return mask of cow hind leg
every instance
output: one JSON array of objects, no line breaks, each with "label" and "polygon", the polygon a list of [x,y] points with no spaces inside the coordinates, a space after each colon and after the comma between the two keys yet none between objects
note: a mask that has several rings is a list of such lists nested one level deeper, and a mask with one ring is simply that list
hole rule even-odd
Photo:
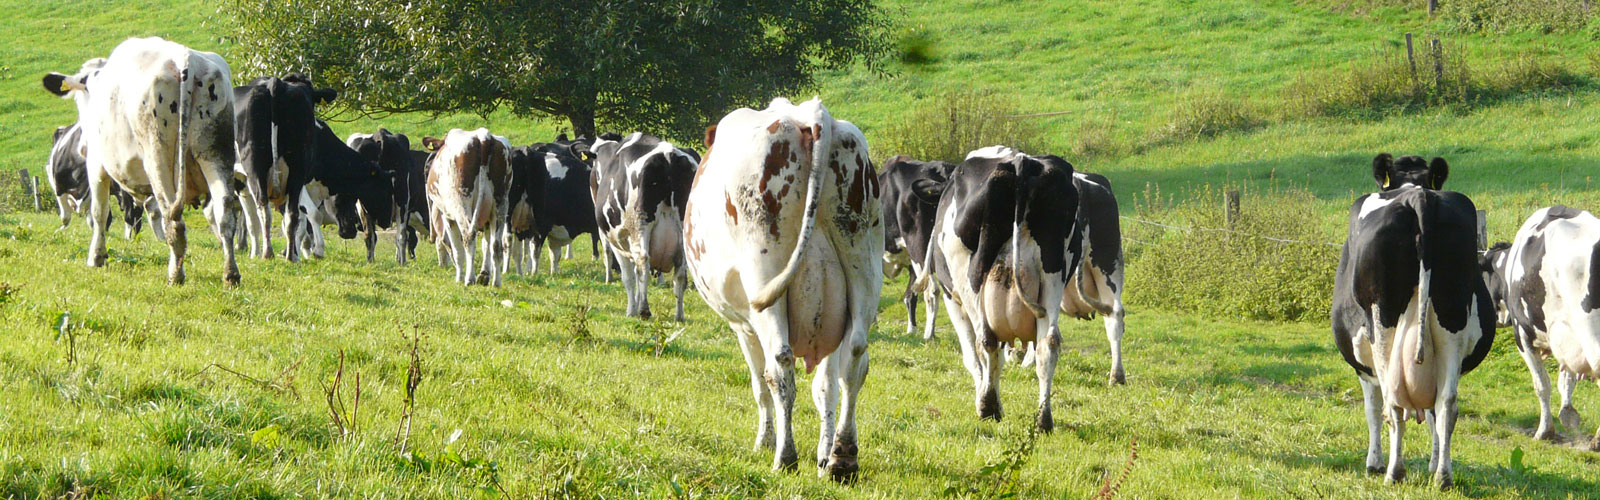
[{"label": "cow hind leg", "polygon": [[1124,334],[1124,325],[1125,309],[1119,296],[1114,302],[1112,311],[1103,316],[1108,340],[1111,358],[1111,369],[1108,377],[1110,385],[1126,385],[1126,379],[1123,366],[1122,347],[1122,342]]},{"label": "cow hind leg", "polygon": [[97,175],[91,171],[89,182],[89,213],[85,218],[91,229],[91,237],[86,264],[91,267],[101,267],[105,265],[106,257],[106,250],[105,233],[110,212],[109,199],[109,184],[112,180],[102,175]]},{"label": "cow hind leg", "polygon": [[60,225],[57,230],[66,228],[70,222],[72,213],[75,209],[76,203],[72,201],[71,197],[66,195],[56,195],[58,214],[60,221]]},{"label": "cow hind leg", "polygon": [[916,281],[916,274],[914,270],[908,268],[908,282],[903,294],[902,300],[906,308],[908,316],[907,318],[906,333],[909,336],[914,335],[917,329],[917,308],[918,296],[914,289],[914,285]]},{"label": "cow hind leg", "polygon": [[853,481],[859,469],[858,460],[858,437],[855,420],[858,398],[869,370],[869,358],[867,350],[867,333],[874,315],[858,310],[853,330],[832,356],[839,357],[838,366],[842,368],[834,374],[841,379],[836,383],[841,389],[842,401],[839,410],[839,421],[835,431],[832,449],[829,454],[827,468],[834,480],[844,482]]},{"label": "cow hind leg", "polygon": [[1391,483],[1399,483],[1404,481],[1406,474],[1406,470],[1403,459],[1403,438],[1405,422],[1405,411],[1398,406],[1389,406],[1386,413],[1386,419],[1390,425],[1389,431],[1390,443],[1389,457],[1385,479]]},{"label": "cow hind leg", "polygon": [[937,307],[940,297],[939,287],[935,286],[929,286],[923,298],[925,312],[923,338],[924,341],[931,341],[935,338],[936,329]]},{"label": "cow hind leg", "polygon": [[[988,419],[998,422],[1002,420],[1003,415],[998,386],[1003,365],[1003,353],[999,345],[986,342],[982,352],[986,354],[982,370],[982,381],[978,387],[978,410],[980,419]],[[992,337],[992,333],[985,331],[985,336]]]},{"label": "cow hind leg", "polygon": [[838,349],[818,365],[812,384],[812,393],[813,401],[819,417],[819,433],[815,457],[818,477],[826,476],[830,453],[833,448],[835,437],[834,429],[836,421],[842,383],[841,373],[848,368],[839,365],[848,357],[844,349]]},{"label": "cow hind leg", "polygon": [[1369,474],[1381,474],[1385,472],[1386,468],[1383,462],[1382,435],[1384,419],[1383,414],[1383,404],[1381,390],[1376,383],[1363,377],[1360,381],[1364,398],[1364,407],[1369,433],[1368,447],[1366,459],[1366,469]]},{"label": "cow hind leg", "polygon": [[625,293],[626,304],[625,309],[625,316],[632,317],[637,315],[639,307],[636,301],[636,297],[635,288],[643,286],[637,282],[641,279],[637,274],[637,269],[630,265],[621,267],[620,277]]},{"label": "cow hind leg", "polygon": [[676,321],[681,322],[685,322],[684,307],[684,298],[688,283],[687,267],[680,262],[675,270],[675,276],[673,284],[673,290],[676,301]]},{"label": "cow hind leg", "polygon": [[185,274],[183,266],[187,245],[186,226],[181,216],[181,212],[177,207],[173,207],[170,214],[164,214],[168,237],[168,243],[170,251],[169,260],[169,283],[173,285],[182,285],[185,280]]},{"label": "cow hind leg", "polygon": [[1442,391],[1429,420],[1432,428],[1434,438],[1433,457],[1430,461],[1430,470],[1433,474],[1435,483],[1441,489],[1449,489],[1453,487],[1453,470],[1451,458],[1451,442],[1458,415],[1457,400],[1453,381],[1446,381],[1447,388]]},{"label": "cow hind leg", "polygon": [[786,301],[781,300],[764,311],[753,314],[750,319],[764,355],[765,369],[763,376],[771,396],[774,412],[775,447],[773,470],[794,470],[798,461],[792,430],[792,410],[796,391],[795,378],[795,357],[789,342],[789,330]]},{"label": "cow hind leg", "polygon": [[960,305],[956,304],[952,298],[947,296],[943,300],[961,349],[963,363],[973,380],[974,387],[977,392],[976,405],[979,409],[981,416],[983,405],[983,387],[985,370],[979,356],[983,356],[979,343],[974,332],[974,326]]},{"label": "cow hind leg", "polygon": [[[1570,430],[1579,431],[1582,424],[1581,417],[1573,405],[1573,395],[1580,378],[1577,374],[1561,368],[1558,373],[1559,379],[1559,387],[1561,399],[1561,405],[1559,416],[1562,425]],[[1543,418],[1549,418],[1548,389],[1548,383],[1546,383],[1545,399]],[[1540,374],[1544,373],[1541,365]]]},{"label": "cow hind leg", "polygon": [[1050,403],[1053,386],[1053,376],[1058,362],[1060,343],[1060,333],[1055,323],[1055,315],[1051,314],[1040,319],[1036,331],[1047,332],[1044,338],[1037,339],[1033,344],[1036,355],[1036,373],[1039,385],[1039,394],[1038,413],[1036,419],[1036,428],[1043,433],[1050,433],[1053,429],[1053,420]]},{"label": "cow hind leg", "polygon": [[1542,357],[1530,348],[1525,348],[1518,350],[1530,372],[1534,389],[1538,398],[1540,410],[1539,424],[1533,435],[1534,439],[1547,440],[1553,440],[1556,436],[1550,403],[1551,389],[1550,381],[1545,369]]},{"label": "cow hind leg", "polygon": [[756,434],[752,450],[774,449],[773,416],[773,400],[771,391],[765,380],[766,366],[765,354],[759,339],[754,331],[743,325],[733,325],[749,370],[752,390],[758,409],[758,416]]},{"label": "cow hind leg", "polygon": [[213,232],[218,238],[223,253],[224,283],[229,286],[239,285],[240,277],[235,256],[234,238],[238,224],[236,208],[239,203],[231,185],[232,179],[231,170],[220,162],[210,161],[202,161],[205,181],[209,190],[210,199],[204,211]]}]

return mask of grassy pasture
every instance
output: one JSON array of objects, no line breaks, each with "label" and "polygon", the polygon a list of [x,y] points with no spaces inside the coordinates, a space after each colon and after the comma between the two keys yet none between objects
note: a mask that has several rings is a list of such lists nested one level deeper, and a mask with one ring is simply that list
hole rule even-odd
[{"label": "grassy pasture", "polygon": [[[0,497],[55,497],[82,491],[110,497],[498,497],[627,497],[636,496],[921,498],[944,495],[1083,498],[1123,471],[1136,440],[1138,453],[1119,492],[1129,498],[1310,497],[1367,498],[1591,498],[1600,486],[1600,454],[1574,449],[1594,434],[1600,395],[1586,383],[1576,398],[1588,421],[1553,445],[1530,439],[1538,412],[1526,372],[1507,333],[1481,369],[1465,378],[1455,453],[1457,490],[1439,495],[1425,481],[1426,439],[1416,425],[1407,433],[1410,482],[1394,488],[1362,471],[1365,432],[1357,385],[1321,322],[1262,323],[1177,311],[1163,303],[1132,303],[1126,346],[1129,386],[1104,387],[1108,362],[1101,322],[1068,321],[1056,388],[1057,433],[1038,438],[1014,480],[980,472],[1023,447],[1036,389],[1031,370],[1008,369],[1002,385],[1007,418],[999,424],[976,421],[968,379],[946,322],[932,345],[903,334],[902,278],[886,282],[860,418],[863,482],[850,486],[767,470],[771,453],[751,451],[755,411],[742,358],[726,328],[691,292],[687,324],[649,323],[623,318],[620,285],[602,283],[585,241],[560,276],[511,277],[502,289],[456,287],[425,247],[409,268],[395,265],[386,239],[375,264],[364,263],[358,242],[331,241],[328,259],[301,266],[243,259],[243,287],[223,288],[216,242],[193,216],[188,286],[164,285],[165,249],[147,235],[131,243],[112,236],[107,270],[82,266],[88,233],[81,220],[59,232],[51,215],[0,214],[0,307]],[[1149,188],[1174,197],[1168,204],[1211,204],[1188,195],[1211,187],[1244,187],[1247,203],[1272,201],[1251,194],[1288,186],[1311,193],[1310,201],[1271,209],[1314,213],[1324,240],[1341,241],[1349,200],[1370,189],[1369,160],[1378,151],[1446,156],[1454,167],[1450,184],[1490,211],[1491,235],[1507,239],[1529,211],[1556,201],[1590,209],[1600,205],[1592,171],[1600,157],[1600,65],[1585,34],[1459,34],[1411,7],[1342,8],[1336,1],[894,1],[884,3],[902,26],[928,32],[933,61],[826,75],[814,93],[873,137],[920,100],[953,88],[985,88],[1024,100],[1033,112],[1067,112],[1038,120],[1061,154],[1087,133],[1104,133],[1115,152],[1069,160],[1110,176],[1128,215],[1163,202],[1138,201]],[[127,36],[161,35],[230,57],[226,18],[210,4],[180,0],[0,2],[0,120],[0,180],[46,161],[49,131],[74,119],[72,105],[41,92],[37,79],[46,71],[70,71]],[[1441,33],[1473,60],[1490,62],[1530,52],[1589,75],[1576,87],[1460,106],[1361,118],[1279,116],[1284,89],[1299,74],[1337,71],[1379,47],[1396,48],[1403,32]],[[1214,92],[1256,110],[1260,125],[1196,140],[1152,141],[1180,98],[1196,91]],[[549,138],[560,124],[501,113],[486,117],[409,115],[333,123],[341,135],[383,127],[417,136],[483,125],[520,143]],[[423,363],[409,461],[391,444],[401,411],[411,326],[422,333]],[[354,373],[361,374],[361,403],[354,434],[337,438],[321,388],[330,380],[343,350],[348,405]],[[817,421],[802,374],[794,428],[803,457],[814,444]],[[1129,287],[1155,287],[1164,279],[1134,261]],[[684,329],[659,357],[650,336]],[[651,290],[657,313],[669,311],[669,289]],[[213,363],[268,383],[270,388],[207,366]],[[58,335],[61,313],[69,313],[72,335]]]}]

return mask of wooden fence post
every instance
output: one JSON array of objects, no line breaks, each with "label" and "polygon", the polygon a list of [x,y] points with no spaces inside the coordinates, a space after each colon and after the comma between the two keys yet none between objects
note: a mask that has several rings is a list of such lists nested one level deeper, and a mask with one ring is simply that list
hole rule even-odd
[{"label": "wooden fence post", "polygon": [[1483,251],[1488,248],[1487,218],[1485,210],[1476,210],[1476,226],[1478,250]]},{"label": "wooden fence post", "polygon": [[1240,216],[1240,191],[1236,189],[1225,191],[1225,221],[1228,229],[1232,230]]},{"label": "wooden fence post", "polygon": [[43,211],[41,203],[41,199],[39,189],[39,178],[30,176],[31,182],[31,192],[34,211],[39,212]]},{"label": "wooden fence post", "polygon": [[1412,34],[1408,32],[1405,34],[1405,38],[1407,54],[1407,58],[1410,66],[1411,75],[1414,85],[1417,79],[1417,71],[1414,54]]},{"label": "wooden fence post", "polygon": [[1438,7],[1438,0],[1428,0],[1428,16],[1431,18],[1435,13]]}]

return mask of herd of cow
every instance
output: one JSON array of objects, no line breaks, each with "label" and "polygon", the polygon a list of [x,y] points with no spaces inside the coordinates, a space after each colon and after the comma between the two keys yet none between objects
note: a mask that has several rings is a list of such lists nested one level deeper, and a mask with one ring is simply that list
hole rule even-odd
[{"label": "herd of cow", "polygon": [[[1000,420],[999,376],[1007,348],[1035,366],[1039,386],[1036,427],[1051,431],[1050,394],[1060,340],[1059,317],[1103,318],[1111,350],[1110,383],[1122,384],[1124,267],[1117,205],[1106,177],[1076,171],[1068,161],[997,146],[973,150],[960,165],[895,157],[876,173],[862,132],[813,100],[797,105],[780,97],[763,110],[738,109],[706,130],[704,155],[645,134],[608,135],[517,147],[484,129],[451,131],[413,151],[409,137],[382,129],[341,140],[314,111],[338,95],[300,75],[258,78],[235,88],[223,58],[156,38],[131,39],[70,75],[52,73],[42,80],[47,91],[76,100],[80,122],[57,130],[49,166],[63,224],[85,203],[92,232],[87,264],[103,266],[111,197],[122,206],[130,238],[147,214],[153,231],[170,246],[169,281],[182,284],[186,241],[183,208],[200,203],[224,253],[225,282],[238,284],[234,238],[240,229],[252,257],[273,258],[272,215],[282,213],[285,257],[322,256],[321,226],[333,223],[346,240],[365,230],[368,260],[373,260],[377,229],[393,229],[398,261],[412,260],[422,235],[434,241],[440,264],[454,267],[457,282],[499,285],[504,272],[538,269],[536,256],[549,242],[552,273],[557,271],[562,248],[586,232],[604,254],[607,281],[618,270],[631,316],[650,317],[647,291],[655,274],[672,276],[679,320],[690,278],[709,307],[729,322],[744,352],[759,413],[755,446],[774,449],[774,468],[792,468],[798,461],[791,430],[796,357],[814,374],[813,396],[822,420],[816,458],[819,473],[846,480],[857,473],[856,400],[868,371],[867,332],[875,320],[883,278],[909,271],[907,334],[915,334],[918,297],[927,300],[925,337],[932,337],[936,302],[942,298],[974,386],[978,416]],[[1367,469],[1399,482],[1405,475],[1400,446],[1406,419],[1428,422],[1434,444],[1428,468],[1442,487],[1452,482],[1450,451],[1460,377],[1486,358],[1497,326],[1512,326],[1542,403],[1537,438],[1554,437],[1544,356],[1559,360],[1563,425],[1578,427],[1570,396],[1578,381],[1600,375],[1600,218],[1561,205],[1537,211],[1509,243],[1478,254],[1474,232],[1475,208],[1467,196],[1442,190],[1449,168],[1444,160],[1380,155],[1372,163],[1379,191],[1355,200],[1336,278],[1332,324],[1337,347],[1361,379],[1369,431]],[[1388,423],[1391,450],[1385,465],[1380,437]]]}]

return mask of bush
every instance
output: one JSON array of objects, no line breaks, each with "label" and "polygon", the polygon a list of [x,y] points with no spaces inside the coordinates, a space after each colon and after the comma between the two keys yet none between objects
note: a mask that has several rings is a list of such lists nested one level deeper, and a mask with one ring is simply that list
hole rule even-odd
[{"label": "bush", "polygon": [[1241,100],[1224,95],[1221,90],[1213,87],[1199,87],[1178,95],[1172,107],[1170,117],[1166,124],[1154,131],[1151,138],[1154,143],[1166,143],[1210,137],[1229,131],[1242,131],[1255,128],[1263,124],[1254,108]]},{"label": "bush", "polygon": [[[1133,200],[1137,218],[1188,229],[1171,229],[1130,221],[1123,225],[1129,265],[1127,283],[1146,283],[1127,288],[1127,299],[1132,306],[1182,310],[1220,318],[1278,321],[1325,321],[1330,308],[1333,281],[1340,250],[1327,244],[1335,240],[1323,232],[1324,222],[1319,211],[1308,209],[1321,203],[1307,191],[1296,189],[1244,190],[1240,215],[1229,233],[1222,202],[1224,189],[1207,186],[1179,196],[1166,197],[1150,186]],[[1267,239],[1262,236],[1299,242],[1289,243]]]},{"label": "bush", "polygon": [[905,29],[900,32],[896,41],[896,51],[898,60],[903,63],[916,65],[931,63],[937,60],[935,51],[936,41],[933,32],[923,27],[919,27]]},{"label": "bush", "polygon": [[1561,33],[1588,29],[1593,34],[1594,21],[1600,14],[1592,0],[1455,0],[1441,3],[1439,15],[1455,30],[1462,32],[1477,33],[1481,32],[1502,34],[1516,32]]},{"label": "bush", "polygon": [[988,91],[961,90],[923,99],[917,102],[909,113],[901,114],[900,121],[890,124],[873,149],[884,158],[903,153],[922,161],[941,160],[960,163],[970,151],[986,146],[1003,145],[1030,152],[1041,146],[1041,130],[1035,122],[1016,116],[1023,113],[1013,98]]},{"label": "bush", "polygon": [[1285,111],[1289,114],[1302,117],[1329,116],[1346,116],[1354,118],[1375,118],[1387,114],[1413,112],[1432,107],[1472,106],[1523,95],[1560,90],[1583,84],[1585,79],[1561,63],[1524,54],[1484,64],[1469,63],[1454,46],[1446,45],[1437,56],[1426,41],[1418,40],[1415,53],[1415,72],[1403,49],[1375,50],[1369,58],[1354,62],[1346,71],[1300,73],[1284,90]]}]

